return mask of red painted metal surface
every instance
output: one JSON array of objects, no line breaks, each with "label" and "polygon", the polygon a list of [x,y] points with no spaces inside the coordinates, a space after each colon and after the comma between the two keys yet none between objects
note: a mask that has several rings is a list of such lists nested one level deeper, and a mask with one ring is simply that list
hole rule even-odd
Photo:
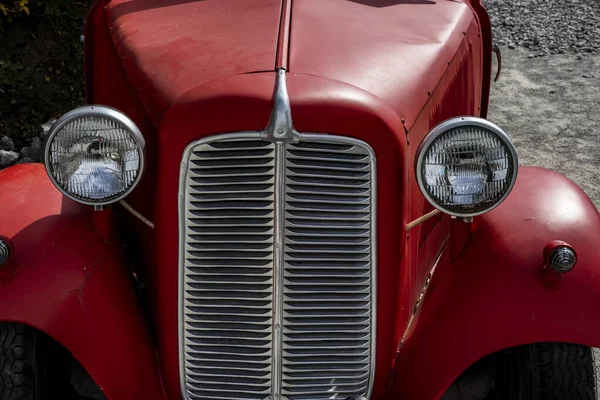
[{"label": "red painted metal surface", "polygon": [[404,1],[400,2],[384,0],[294,0],[292,6],[292,17],[290,47],[290,72],[321,76],[350,84],[371,93],[384,101],[404,120],[407,127],[411,127],[445,72],[474,17],[470,7],[460,2],[448,1]]},{"label": "red painted metal surface", "polygon": [[[600,303],[600,247],[600,215],[586,195],[571,181],[557,173],[539,168],[526,167],[520,169],[516,185],[511,194],[503,204],[489,213],[475,219],[470,243],[455,262],[439,266],[415,328],[402,348],[389,398],[438,399],[459,374],[478,359],[501,349],[534,342],[572,342],[600,348],[600,314],[596,305]],[[565,275],[558,289],[550,289],[539,280],[539,268],[543,260],[543,249],[548,242],[557,239],[563,240],[574,246],[578,255],[577,268]]]},{"label": "red painted metal surface", "polygon": [[[405,211],[409,216],[409,220],[413,220],[433,210],[433,206],[423,197],[414,178],[414,162],[419,144],[433,127],[447,119],[462,115],[479,115],[479,107],[481,100],[481,92],[478,83],[481,79],[481,48],[477,39],[479,32],[477,24],[472,21],[457,49],[454,56],[436,89],[431,95],[429,102],[425,104],[419,116],[407,136],[410,153],[406,168],[408,168],[410,177],[408,190],[410,197],[409,207]],[[406,266],[402,270],[404,286],[402,291],[401,308],[411,312],[416,301],[419,297],[432,267],[446,241],[450,239],[450,216],[439,216],[424,223],[411,230],[407,238]],[[460,248],[468,236],[464,231],[466,227],[459,224],[452,224],[452,248]]]},{"label": "red painted metal surface", "polygon": [[43,331],[67,348],[89,373],[110,399],[164,399],[154,349],[118,246],[104,241],[92,227],[89,207],[82,206],[64,197],[51,183],[41,164],[23,164],[0,171],[0,234],[10,239],[14,245],[14,275],[0,287],[0,320],[19,322]]},{"label": "red painted metal surface", "polygon": [[482,64],[481,64],[483,72],[481,82],[481,88],[482,93],[481,102],[481,117],[486,118],[488,113],[490,92],[491,88],[492,58],[493,53],[492,34],[492,30],[490,18],[485,8],[482,0],[459,0],[468,4],[470,3],[479,26],[480,32],[480,41],[482,48]]},{"label": "red painted metal surface", "polygon": [[481,32],[481,44],[483,48],[483,60],[482,68],[483,66],[482,84],[481,88],[482,92],[481,109],[481,117],[487,117],[491,85],[492,57],[492,30],[490,18],[483,5],[482,0],[471,0],[473,8],[479,24]]},{"label": "red painted metal surface", "polygon": [[257,0],[250,2],[235,0],[206,0],[202,1],[172,0],[151,0],[141,1],[113,0],[107,3],[106,17],[113,39],[129,78],[153,120],[157,121],[170,103],[198,85],[217,79],[233,75],[273,70],[275,65],[281,6],[281,0]]}]

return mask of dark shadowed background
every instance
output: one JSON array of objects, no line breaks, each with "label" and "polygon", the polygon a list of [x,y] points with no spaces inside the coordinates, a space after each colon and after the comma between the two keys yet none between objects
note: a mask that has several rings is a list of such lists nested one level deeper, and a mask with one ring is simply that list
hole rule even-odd
[{"label": "dark shadowed background", "polygon": [[83,79],[83,44],[80,40],[86,15],[94,0],[0,0],[0,138],[5,135],[12,139],[16,151],[31,143],[31,139],[39,135],[41,124],[84,102]]}]

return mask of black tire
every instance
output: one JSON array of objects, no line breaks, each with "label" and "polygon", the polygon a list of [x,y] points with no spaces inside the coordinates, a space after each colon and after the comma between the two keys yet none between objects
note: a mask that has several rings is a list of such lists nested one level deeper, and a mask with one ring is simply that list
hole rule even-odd
[{"label": "black tire", "polygon": [[4,322],[0,322],[0,400],[35,400],[35,391],[36,380],[35,373],[35,331],[23,325]]},{"label": "black tire", "polygon": [[513,372],[520,374],[511,381],[517,386],[513,392],[518,395],[514,398],[522,400],[597,400],[596,393],[596,377],[592,349],[581,345],[564,343],[538,343],[520,348],[517,357],[518,370]]}]

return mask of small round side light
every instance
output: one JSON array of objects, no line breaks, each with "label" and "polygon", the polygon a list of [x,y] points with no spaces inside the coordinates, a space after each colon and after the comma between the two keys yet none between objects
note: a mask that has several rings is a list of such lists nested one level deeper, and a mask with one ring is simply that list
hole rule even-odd
[{"label": "small round side light", "polygon": [[5,239],[1,237],[0,238],[0,266],[2,266],[8,263],[12,258],[12,248],[9,242]]},{"label": "small round side light", "polygon": [[565,242],[556,240],[557,241],[552,241],[545,246],[544,251],[544,255],[545,265],[553,271],[559,274],[564,274],[572,270],[575,266],[577,262],[577,256],[575,251],[572,246]]}]

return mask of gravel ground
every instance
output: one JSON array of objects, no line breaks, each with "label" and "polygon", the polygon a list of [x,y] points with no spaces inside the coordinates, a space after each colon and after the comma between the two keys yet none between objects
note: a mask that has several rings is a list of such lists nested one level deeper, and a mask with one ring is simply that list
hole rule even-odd
[{"label": "gravel ground", "polygon": [[489,119],[504,128],[513,138],[517,146],[521,165],[538,165],[555,170],[565,175],[582,187],[600,210],[600,188],[598,176],[600,163],[600,0],[486,0],[486,5],[492,21],[495,42],[499,44],[503,55],[502,75],[497,83],[492,83]]},{"label": "gravel ground", "polygon": [[526,51],[522,50],[503,51],[503,65],[502,74],[498,82],[492,84],[489,119],[505,129],[512,137],[517,147],[520,164],[541,166],[555,170],[565,175],[582,187],[600,210],[600,187],[598,178],[600,170],[600,56],[589,56],[578,60],[576,55],[552,56],[541,58],[529,59]]},{"label": "gravel ground", "polygon": [[527,48],[531,56],[577,52],[593,53],[600,52],[600,1],[596,0],[485,0],[486,6],[490,13],[494,34],[497,44],[513,49],[519,47]]}]

